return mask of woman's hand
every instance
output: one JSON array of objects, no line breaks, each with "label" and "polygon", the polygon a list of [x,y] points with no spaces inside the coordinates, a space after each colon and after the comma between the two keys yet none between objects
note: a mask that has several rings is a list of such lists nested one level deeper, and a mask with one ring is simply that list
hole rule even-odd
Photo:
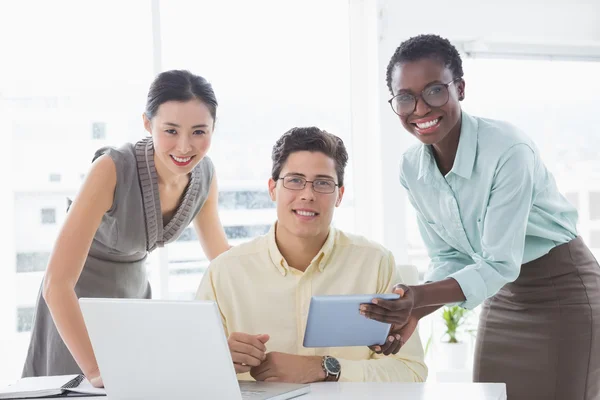
[{"label": "woman's hand", "polygon": [[402,284],[395,285],[393,292],[400,295],[400,299],[392,300],[374,299],[371,304],[361,304],[360,309],[361,314],[368,318],[382,322],[392,324],[389,335],[385,344],[381,345],[370,346],[370,349],[378,354],[396,354],[399,350],[409,339],[416,329],[419,320],[440,308],[445,304],[465,301],[465,297],[458,282],[452,278],[450,278],[437,282],[427,283],[410,287]]},{"label": "woman's hand", "polygon": [[412,335],[416,329],[419,319],[415,316],[411,316],[406,324],[400,328],[395,325],[391,325],[390,332],[385,344],[379,345],[369,346],[370,349],[377,354],[389,355],[392,354],[397,354]]},{"label": "woman's hand", "polygon": [[385,343],[381,345],[368,346],[371,350],[378,354],[388,355],[397,353],[410,337],[416,328],[419,319],[411,314],[414,308],[414,292],[406,285],[399,284],[394,287],[393,292],[400,295],[400,299],[392,300],[374,299],[371,304],[362,304],[360,309],[361,314],[371,319],[386,323],[392,323],[389,334]]},{"label": "woman's hand", "polygon": [[93,387],[98,388],[103,388],[104,386],[102,378],[98,369],[96,369],[89,374],[88,373],[87,378]]},{"label": "woman's hand", "polygon": [[368,318],[382,322],[393,324],[399,327],[404,327],[407,323],[413,311],[415,302],[414,295],[414,291],[406,285],[399,284],[394,287],[393,292],[400,295],[399,299],[393,300],[373,299],[372,304],[362,304],[360,307],[360,313]]}]

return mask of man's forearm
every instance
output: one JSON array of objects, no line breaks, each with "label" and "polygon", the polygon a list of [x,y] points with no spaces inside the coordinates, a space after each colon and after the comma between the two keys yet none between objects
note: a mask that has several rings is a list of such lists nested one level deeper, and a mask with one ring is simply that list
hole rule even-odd
[{"label": "man's forearm", "polygon": [[[453,303],[462,302],[466,300],[463,292],[457,281],[451,278],[448,278],[441,281],[429,283],[421,285],[410,286],[410,289],[414,291],[414,308],[429,308],[422,311],[427,315],[446,304]],[[438,306],[432,309],[429,309],[430,306]]]}]

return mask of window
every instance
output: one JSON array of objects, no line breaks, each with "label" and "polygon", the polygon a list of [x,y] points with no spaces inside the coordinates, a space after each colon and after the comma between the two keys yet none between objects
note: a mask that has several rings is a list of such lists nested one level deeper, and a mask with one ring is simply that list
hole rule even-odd
[{"label": "window", "polygon": [[592,230],[590,234],[590,241],[589,246],[594,250],[596,250],[596,252],[600,250],[600,230]]},{"label": "window", "polygon": [[[219,103],[218,122],[209,154],[216,167],[219,180],[219,213],[231,244],[236,244],[266,233],[276,218],[275,204],[271,201],[267,189],[267,182],[271,174],[271,152],[276,140],[285,132],[294,126],[316,126],[341,137],[351,153],[350,128],[350,74],[348,4],[347,0],[295,0],[283,2],[276,0],[263,0],[256,2],[237,2],[235,13],[228,2],[161,2],[161,23],[163,58],[163,69],[185,68],[206,78],[212,83]],[[207,263],[191,230],[169,249],[169,298],[192,297],[202,277],[202,269]],[[341,208],[336,209],[334,223],[352,232],[354,220],[352,205],[353,187],[348,185]],[[192,51],[182,37],[202,38],[201,51]],[[194,262],[192,269],[198,274],[180,275],[181,266]],[[346,171],[346,181],[351,182],[352,156]],[[197,15],[209,16],[198,25]]]},{"label": "window", "polygon": [[193,241],[198,240],[198,238],[194,229],[194,228],[190,226],[191,227],[186,228],[182,233],[176,240],[177,241],[185,242],[186,241]]},{"label": "window", "polygon": [[251,238],[262,235],[266,234],[270,229],[271,225],[267,224],[266,225],[244,226],[228,226],[224,227],[226,234],[229,239],[242,239]]},{"label": "window", "polygon": [[17,324],[16,328],[17,332],[29,332],[32,328],[35,309],[34,307],[17,307]]},{"label": "window", "polygon": [[569,202],[579,210],[580,208],[579,199],[579,195],[578,193],[570,192],[568,193],[566,193],[565,196]]},{"label": "window", "polygon": [[244,190],[240,191],[220,191],[219,196],[219,207],[224,210],[233,209],[264,209],[275,208],[275,204],[271,199],[269,194],[266,190],[262,191],[251,191]]},{"label": "window", "polygon": [[[589,202],[590,212],[589,219],[595,221],[600,220],[600,191],[593,191],[589,193]],[[600,176],[599,179],[600,181]]]},{"label": "window", "polygon": [[50,252],[30,252],[28,253],[17,253],[16,258],[16,269],[17,273],[34,272],[45,271],[50,256]]},{"label": "window", "polygon": [[[247,239],[266,234],[269,230],[271,226],[270,224],[265,224],[261,225],[254,225],[224,226],[225,233],[228,239]],[[186,242],[193,241],[197,243],[198,239],[195,229],[190,226],[184,230],[180,236],[176,241],[179,242]]]},{"label": "window", "polygon": [[[6,135],[11,138],[13,149],[26,149],[27,156],[37,161],[33,163],[22,163],[14,171],[14,226],[9,226],[14,242],[13,264],[4,268],[14,271],[16,296],[0,295],[0,312],[10,308],[12,315],[18,314],[17,321],[0,321],[0,380],[19,378],[28,345],[27,335],[41,277],[58,233],[59,223],[66,209],[66,198],[75,194],[81,182],[78,178],[88,171],[95,150],[102,144],[119,146],[126,142],[134,142],[145,136],[141,118],[149,85],[154,76],[153,63],[151,0],[132,0],[118,6],[98,0],[82,3],[77,0],[61,0],[59,4],[55,2],[40,2],[32,14],[30,4],[11,1],[10,10],[11,18],[4,21],[3,27],[14,34],[15,40],[3,41],[3,53],[20,60],[15,63],[3,63],[0,78],[0,107],[9,118]],[[70,10],[63,14],[57,10]],[[8,354],[3,351],[10,346]]]},{"label": "window", "polygon": [[[226,188],[228,182],[238,182],[242,185],[250,181],[261,181],[260,191],[265,191],[271,168],[270,154],[275,141],[291,127],[316,125],[341,137],[350,148],[349,59],[348,12],[347,1],[339,0],[324,2],[319,0],[282,2],[275,0],[267,0],[258,2],[236,3],[236,13],[232,13],[228,2],[201,2],[197,3],[165,2],[161,4],[164,69],[187,68],[205,77],[212,83],[220,103],[217,131],[209,154],[217,166],[222,191]],[[217,39],[203,41],[201,52],[189,52],[189,46],[180,38],[191,36]],[[196,22],[196,15],[211,15],[200,26]],[[290,80],[293,75],[293,96],[285,82]],[[239,81],[240,74],[253,78]],[[306,30],[306,20],[311,20],[311,28]],[[246,32],[242,40],[236,32]],[[260,62],[245,62],[239,63],[245,60],[260,60]],[[241,188],[235,188],[239,197]]]},{"label": "window", "polygon": [[106,139],[106,123],[99,122],[96,122],[92,123],[92,139]]},{"label": "window", "polygon": [[56,210],[52,208],[53,209],[42,209],[41,212],[41,220],[42,224],[55,224],[56,222]]},{"label": "window", "polygon": [[54,173],[49,175],[49,181],[52,182],[60,182],[61,180],[61,174],[58,174]]}]

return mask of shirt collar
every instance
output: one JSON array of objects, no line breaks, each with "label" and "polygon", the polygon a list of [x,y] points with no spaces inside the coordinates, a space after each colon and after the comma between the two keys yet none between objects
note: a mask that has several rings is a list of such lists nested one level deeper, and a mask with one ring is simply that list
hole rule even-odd
[{"label": "shirt collar", "polygon": [[[269,256],[273,264],[284,277],[289,272],[290,268],[287,262],[281,253],[277,245],[275,234],[277,225],[276,221],[271,227],[267,235],[268,237],[268,244]],[[312,260],[310,265],[317,264],[320,271],[323,272],[334,248],[336,235],[336,231],[334,227],[330,225],[328,237],[322,247]]]},{"label": "shirt collar", "polygon": [[[478,135],[478,121],[474,118],[463,111],[461,115],[461,128],[459,142],[456,157],[451,172],[466,179],[470,179],[474,168],[477,149]],[[429,145],[422,145],[419,163],[418,179],[424,179],[427,183],[435,176],[434,171],[437,167],[431,146]]]},{"label": "shirt collar", "polygon": [[456,156],[451,172],[466,179],[470,179],[473,172],[477,149],[478,135],[478,121],[463,111],[462,117],[460,138]]}]

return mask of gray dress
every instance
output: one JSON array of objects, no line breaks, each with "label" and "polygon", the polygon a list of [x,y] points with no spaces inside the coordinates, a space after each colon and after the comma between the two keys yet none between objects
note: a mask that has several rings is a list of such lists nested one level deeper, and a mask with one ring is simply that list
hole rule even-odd
[{"label": "gray dress", "polygon": [[[193,169],[190,180],[177,209],[170,221],[163,221],[160,204],[158,182],[153,156],[154,152],[152,138],[146,138],[135,144],[128,144],[118,149],[106,147],[97,151],[94,159],[103,154],[110,156],[116,165],[117,179],[113,205],[104,216],[94,238],[75,290],[77,297],[124,298],[151,298],[151,288],[146,274],[145,261],[149,252],[176,239],[198,213],[207,198],[214,171],[212,162],[207,156]],[[59,335],[40,289],[38,297],[30,344],[23,371],[23,377],[56,375],[82,373]]]}]

